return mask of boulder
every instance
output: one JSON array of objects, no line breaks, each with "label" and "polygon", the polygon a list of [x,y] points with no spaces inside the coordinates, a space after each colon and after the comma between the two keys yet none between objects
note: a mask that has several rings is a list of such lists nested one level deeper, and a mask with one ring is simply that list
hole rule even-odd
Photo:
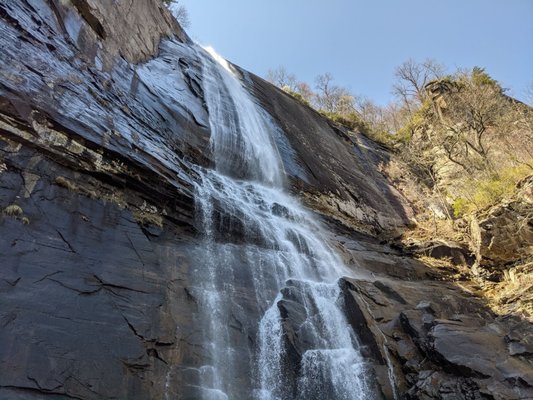
[{"label": "boulder", "polygon": [[512,264],[518,261],[533,257],[533,175],[520,182],[516,193],[512,198],[494,206],[485,212],[478,215],[472,219],[470,227],[472,240],[472,246],[475,252],[478,266],[499,270],[504,269],[507,264]]},{"label": "boulder", "polygon": [[380,356],[373,358],[385,360],[389,369],[394,371],[395,392],[408,399],[484,399],[488,396],[494,399],[526,399],[533,396],[533,377],[530,366],[531,359],[523,342],[528,337],[524,330],[533,328],[530,322],[516,320],[497,321],[481,302],[471,297],[449,284],[431,281],[397,281],[389,279],[372,282],[364,280],[345,279],[342,285],[350,311],[357,318],[349,319],[365,345],[377,350]]},{"label": "boulder", "polygon": [[418,255],[422,255],[438,259],[443,259],[448,260],[455,265],[463,265],[472,266],[475,260],[475,256],[465,245],[460,243],[442,240],[430,240],[430,241],[411,243],[404,249]]}]

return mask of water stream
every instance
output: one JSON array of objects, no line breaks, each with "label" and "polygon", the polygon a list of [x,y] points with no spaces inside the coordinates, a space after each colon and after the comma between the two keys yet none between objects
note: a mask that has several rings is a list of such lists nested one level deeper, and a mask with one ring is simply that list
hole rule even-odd
[{"label": "water stream", "polygon": [[[207,362],[200,369],[200,385],[203,398],[211,400],[234,399],[279,400],[348,399],[374,399],[366,378],[366,367],[359,350],[358,340],[344,316],[338,279],[349,272],[326,242],[323,229],[314,216],[284,190],[284,170],[272,134],[276,129],[272,120],[247,92],[233,67],[211,49],[197,49],[203,67],[203,87],[211,131],[211,148],[215,162],[215,169],[197,169],[200,178],[196,187],[197,219],[204,238],[199,265],[194,271],[193,293],[200,303],[197,324],[201,329]],[[296,331],[295,349],[289,349],[286,338]],[[302,357],[295,365],[293,357]]]}]

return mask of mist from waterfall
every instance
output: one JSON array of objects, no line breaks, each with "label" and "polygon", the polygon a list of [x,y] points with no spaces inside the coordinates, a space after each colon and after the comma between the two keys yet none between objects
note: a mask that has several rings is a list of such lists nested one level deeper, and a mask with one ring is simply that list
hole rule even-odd
[{"label": "mist from waterfall", "polygon": [[[199,262],[194,271],[193,294],[200,305],[196,323],[202,333],[202,343],[208,354],[206,363],[199,370],[202,397],[209,400],[236,399],[278,400],[373,399],[357,337],[344,316],[342,298],[337,280],[350,273],[328,244],[323,229],[314,216],[284,190],[284,169],[272,134],[277,128],[270,116],[256,103],[243,86],[238,71],[211,48],[198,49],[198,55],[202,63],[204,96],[209,115],[211,134],[210,146],[215,164],[213,169],[196,168],[199,178],[195,190],[198,227],[204,236],[203,248],[199,250]],[[299,311],[298,332],[303,348],[299,370],[289,370],[285,328],[280,304],[295,303]],[[245,375],[253,377],[253,393],[243,393]],[[255,297],[251,299],[245,295],[244,282],[250,282]],[[246,353],[239,344],[246,336],[250,343]]]}]

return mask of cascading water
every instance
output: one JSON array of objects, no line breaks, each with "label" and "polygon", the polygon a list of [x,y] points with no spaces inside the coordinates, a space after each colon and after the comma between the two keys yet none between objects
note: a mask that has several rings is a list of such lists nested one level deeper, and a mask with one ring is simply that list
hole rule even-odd
[{"label": "cascading water", "polygon": [[231,71],[230,65],[211,48],[205,49],[213,59],[204,59],[204,92],[209,111],[209,119],[211,130],[211,142],[217,171],[224,174],[277,186],[281,185],[283,175],[279,156],[269,134],[270,128],[267,120],[262,116],[257,107]]},{"label": "cascading water", "polygon": [[[283,190],[283,168],[272,134],[275,128],[267,113],[258,106],[244,88],[230,65],[211,49],[197,49],[203,65],[203,86],[211,131],[211,147],[216,165],[213,170],[198,169],[199,181],[195,189],[199,226],[204,234],[204,246],[198,256],[201,261],[194,271],[193,294],[198,301],[197,325],[201,331],[206,363],[197,371],[200,397],[211,400],[234,399],[280,400],[297,399],[374,399],[365,376],[365,365],[359,352],[357,339],[343,314],[338,278],[348,273],[339,258],[327,245],[320,226],[311,214]],[[287,334],[280,306],[284,301],[299,305],[298,336],[303,338],[299,366],[288,370],[290,356],[285,339]],[[241,346],[243,340],[251,341],[249,346]]]}]

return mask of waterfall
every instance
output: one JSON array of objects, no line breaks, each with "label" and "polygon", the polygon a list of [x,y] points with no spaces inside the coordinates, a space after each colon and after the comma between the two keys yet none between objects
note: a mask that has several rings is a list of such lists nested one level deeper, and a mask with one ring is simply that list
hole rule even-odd
[{"label": "waterfall", "polygon": [[206,49],[213,60],[204,59],[204,92],[209,111],[209,119],[211,130],[211,143],[217,170],[222,173],[278,186],[282,183],[282,169],[279,156],[270,136],[268,123],[250,97],[233,74],[227,61],[217,54],[211,47]]},{"label": "waterfall", "polygon": [[[211,49],[198,49],[198,56],[202,62],[203,88],[211,131],[211,149],[215,165],[212,169],[197,168],[196,203],[198,227],[204,236],[203,246],[197,253],[198,264],[193,271],[192,294],[198,303],[197,324],[201,351],[205,364],[196,371],[199,397],[212,400],[235,399],[278,400],[301,399],[374,399],[367,379],[366,366],[360,353],[358,340],[344,316],[338,278],[350,273],[327,243],[324,231],[315,217],[284,190],[284,170],[272,133],[276,128],[270,116],[248,94],[233,67]],[[297,332],[293,350],[289,349],[286,339],[290,332]],[[298,368],[290,361],[295,357],[299,358]],[[247,387],[255,388],[246,393]]]}]

